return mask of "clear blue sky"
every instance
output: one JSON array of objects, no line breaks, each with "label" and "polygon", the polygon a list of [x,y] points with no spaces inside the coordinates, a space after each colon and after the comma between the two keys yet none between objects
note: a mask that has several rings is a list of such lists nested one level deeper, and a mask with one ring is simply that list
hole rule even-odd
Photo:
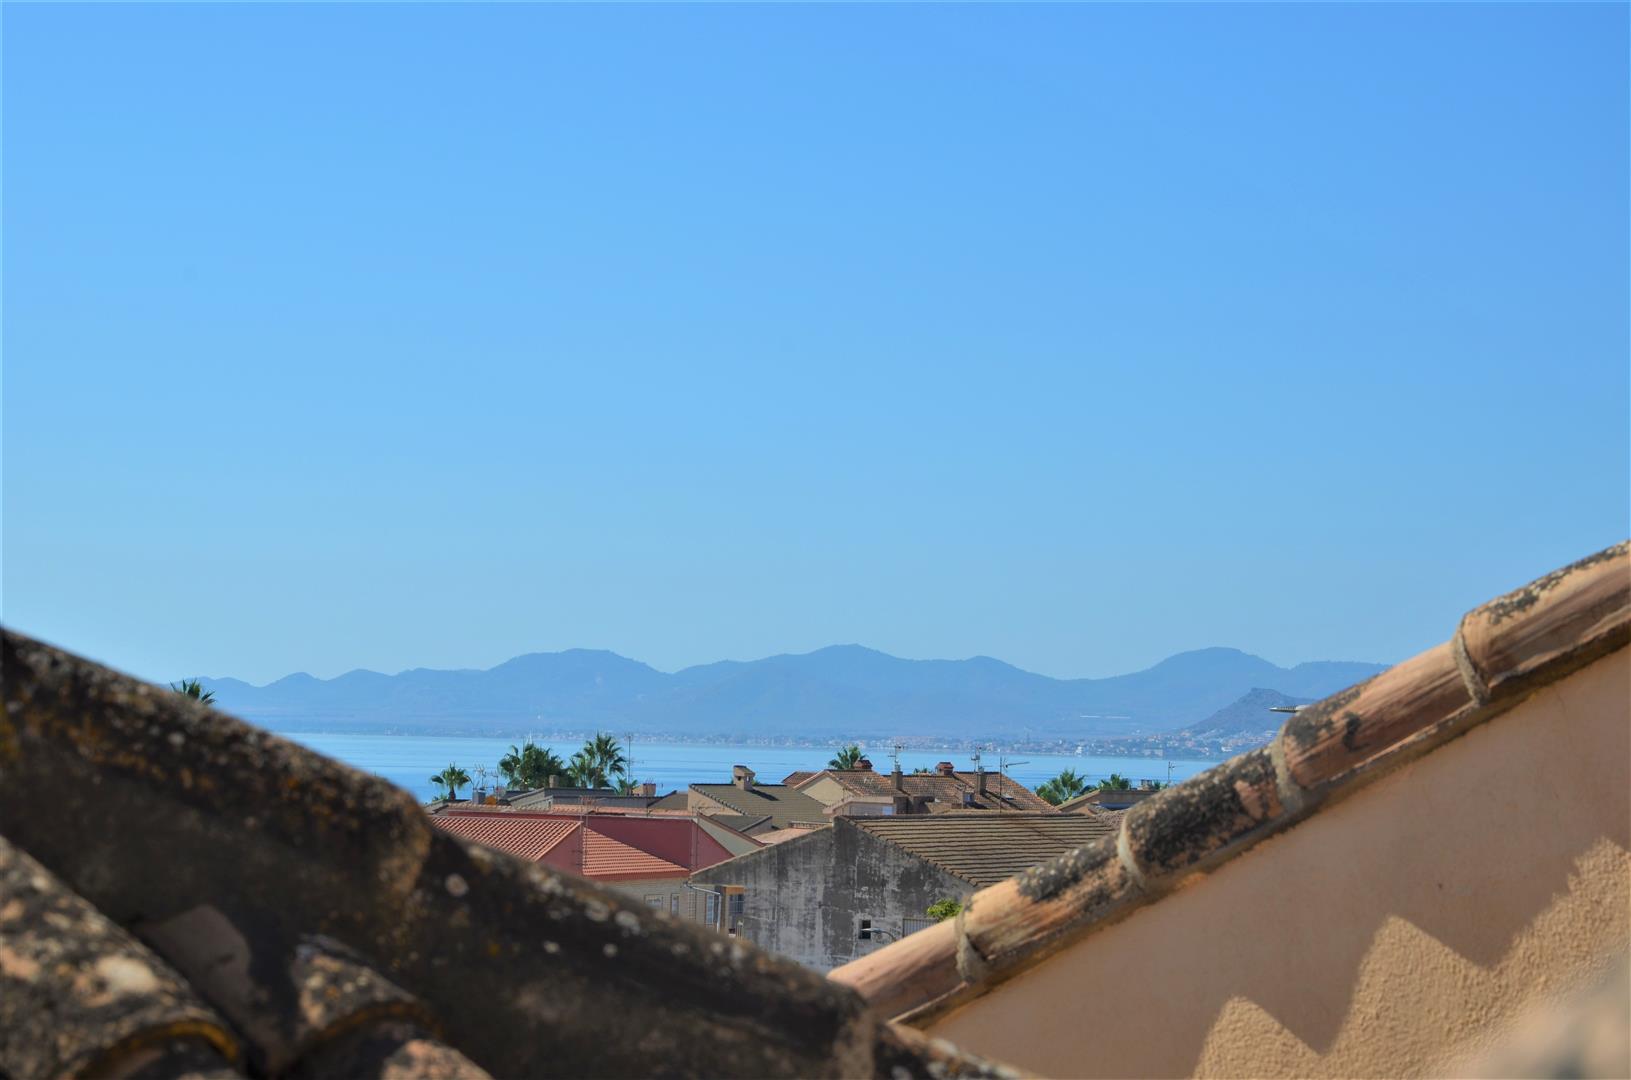
[{"label": "clear blue sky", "polygon": [[1630,510],[1627,6],[22,6],[4,7],[4,611],[6,623],[151,678],[491,665],[523,651],[603,646],[665,668],[856,641],[910,657],[993,655],[1050,675],[1111,675],[1195,646],[1231,644],[1276,660],[1397,660],[1447,637],[1464,608],[1627,535]]}]

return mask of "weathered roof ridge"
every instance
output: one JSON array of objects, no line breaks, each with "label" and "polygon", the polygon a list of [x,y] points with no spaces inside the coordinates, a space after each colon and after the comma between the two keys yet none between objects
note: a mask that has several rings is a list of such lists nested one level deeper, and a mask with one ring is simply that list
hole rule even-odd
[{"label": "weathered roof ridge", "polygon": [[[177,695],[0,627],[0,833],[114,925],[132,933],[229,1025],[255,1075],[279,1077],[307,1028],[304,990],[334,976],[373,995],[343,1015],[378,1016],[410,1006],[444,1044],[498,1076],[679,1074],[772,1076],[959,1075],[993,1067],[889,1024],[854,993],[798,965],[603,888],[443,832],[406,791]],[[423,1067],[404,1075],[450,1075],[425,1057],[426,1039],[400,1037]],[[50,1024],[50,1000],[33,1010],[35,1024]],[[0,1072],[34,1073],[0,1059]],[[0,985],[8,1006],[20,1000]]]},{"label": "weathered roof ridge", "polygon": [[1080,938],[1155,900],[1191,874],[1207,871],[1317,810],[1501,713],[1533,693],[1631,642],[1631,545],[1630,540],[1598,552],[1475,609],[1463,617],[1450,640],[1292,715],[1269,746],[1241,755],[1127,809],[1114,834],[976,893],[956,920],[940,923],[832,971],[828,978],[850,986],[887,1015],[915,1022],[954,1008]]}]

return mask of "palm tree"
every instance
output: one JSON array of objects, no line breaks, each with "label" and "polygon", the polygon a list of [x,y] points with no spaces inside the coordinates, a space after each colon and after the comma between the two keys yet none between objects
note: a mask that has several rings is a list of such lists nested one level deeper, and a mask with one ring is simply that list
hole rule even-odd
[{"label": "palm tree", "polygon": [[1133,787],[1131,780],[1113,771],[1098,787],[1102,790],[1129,790]]},{"label": "palm tree", "polygon": [[598,731],[593,738],[587,740],[566,766],[566,774],[574,785],[589,788],[622,787],[627,781],[627,761],[622,747],[615,737]]},{"label": "palm tree", "polygon": [[567,774],[567,765],[552,750],[537,745],[529,740],[519,747],[512,744],[509,752],[498,763],[499,770],[507,782],[529,788],[540,788],[546,786],[550,777],[561,777]]},{"label": "palm tree", "polygon": [[828,768],[835,770],[851,770],[855,769],[862,756],[861,748],[855,744],[850,744],[837,752],[829,761]]},{"label": "palm tree", "polygon": [[627,770],[627,761],[623,748],[614,736],[598,731],[592,740],[585,744],[585,748],[601,768],[608,778],[623,775]]},{"label": "palm tree", "polygon": [[1058,805],[1084,793],[1089,787],[1088,781],[1079,775],[1072,769],[1066,769],[1053,778],[1038,786],[1035,791],[1041,798],[1053,805]]},{"label": "palm tree", "polygon": [[437,784],[440,790],[445,790],[446,796],[450,801],[457,798],[458,788],[467,785],[471,782],[470,774],[456,764],[450,764],[446,769],[430,777],[431,782]]},{"label": "palm tree", "polygon": [[179,683],[170,684],[171,689],[181,695],[193,699],[206,706],[212,705],[215,694],[212,690],[205,690],[198,679],[184,680]]}]

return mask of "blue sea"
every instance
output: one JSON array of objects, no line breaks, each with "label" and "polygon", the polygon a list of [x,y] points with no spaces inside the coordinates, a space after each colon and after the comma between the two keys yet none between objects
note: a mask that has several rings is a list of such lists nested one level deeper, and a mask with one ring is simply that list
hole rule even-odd
[{"label": "blue sea", "polygon": [[[426,801],[436,789],[429,776],[454,763],[475,776],[479,765],[496,774],[497,762],[518,739],[440,736],[280,733],[285,737],[395,783]],[[743,764],[754,770],[761,782],[776,783],[792,771],[823,769],[836,748],[649,742],[634,741],[632,773],[638,781],[655,781],[659,793],[684,789],[691,783],[729,783],[733,764]],[[1094,781],[1114,772],[1134,779],[1169,780],[1168,760],[1155,758],[987,752],[981,764],[993,772],[1006,762],[1006,775],[1032,788],[1068,768]],[[900,752],[901,769],[933,768],[937,761],[952,760],[960,770],[974,768],[966,751],[911,750]],[[1216,764],[1212,761],[1172,760],[1169,779],[1184,780]],[[879,771],[888,771],[892,764],[887,748],[868,748],[868,755]],[[582,743],[545,742],[562,759],[569,759]]]}]

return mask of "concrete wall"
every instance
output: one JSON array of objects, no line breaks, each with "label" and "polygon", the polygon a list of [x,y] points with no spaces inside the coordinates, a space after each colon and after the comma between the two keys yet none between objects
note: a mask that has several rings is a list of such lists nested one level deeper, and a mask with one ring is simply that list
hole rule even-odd
[{"label": "concrete wall", "polygon": [[1631,945],[1631,654],[1624,648],[1491,721],[1170,895],[1106,928],[927,1027],[965,1048],[1047,1076],[1442,1076],[1493,1041],[1527,1008],[1564,995],[1598,977]]},{"label": "concrete wall", "polygon": [[824,972],[883,946],[887,942],[858,940],[858,929],[861,918],[899,934],[905,917],[923,917],[929,904],[947,897],[962,899],[974,890],[971,885],[869,835],[840,818],[833,826],[738,858],[693,875],[698,884],[734,884],[746,887],[741,934],[746,940]]}]

